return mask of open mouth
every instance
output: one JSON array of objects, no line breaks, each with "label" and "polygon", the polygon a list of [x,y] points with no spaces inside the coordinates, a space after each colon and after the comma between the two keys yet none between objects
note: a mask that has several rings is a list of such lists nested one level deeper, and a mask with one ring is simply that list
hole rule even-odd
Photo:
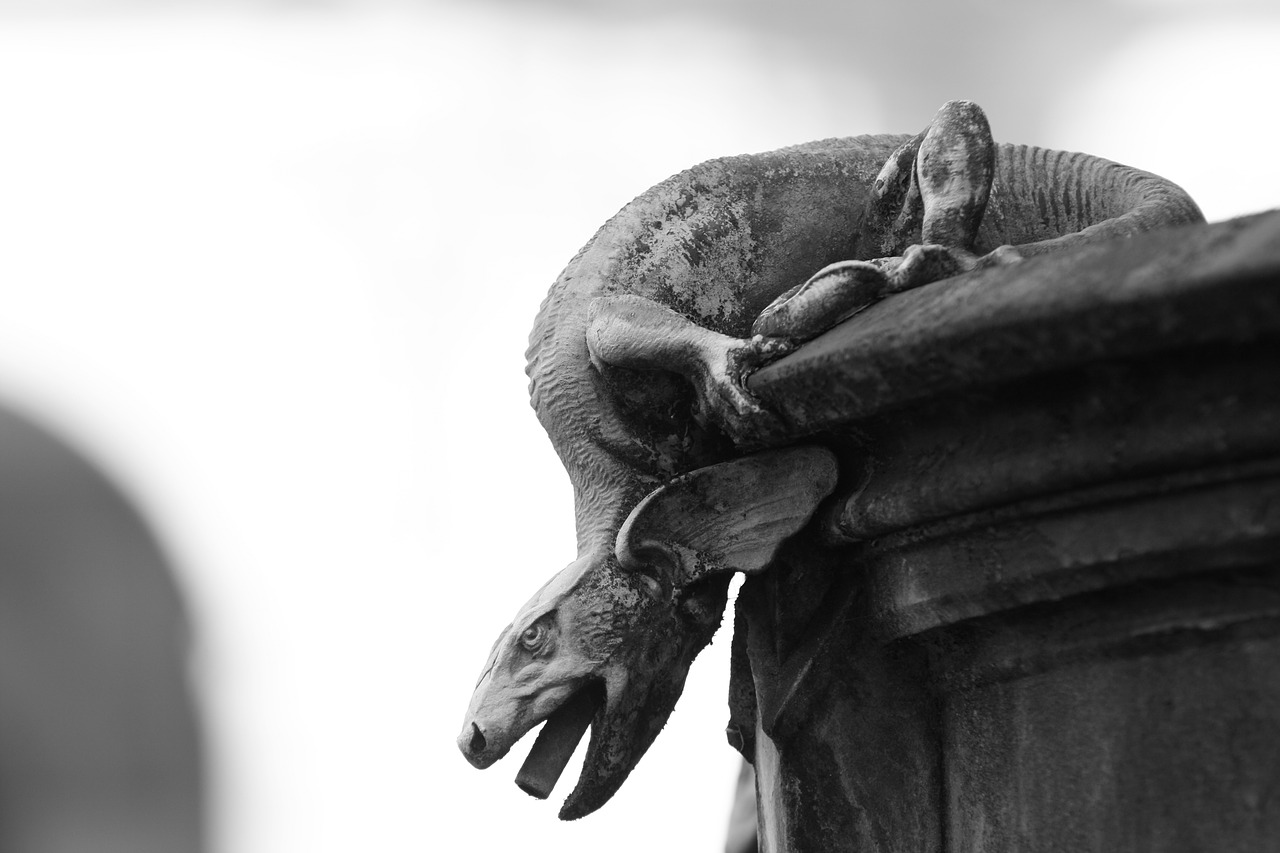
[{"label": "open mouth", "polygon": [[603,682],[592,681],[580,689],[548,717],[516,778],[516,784],[529,795],[544,800],[549,796],[579,743],[604,703],[606,697]]}]

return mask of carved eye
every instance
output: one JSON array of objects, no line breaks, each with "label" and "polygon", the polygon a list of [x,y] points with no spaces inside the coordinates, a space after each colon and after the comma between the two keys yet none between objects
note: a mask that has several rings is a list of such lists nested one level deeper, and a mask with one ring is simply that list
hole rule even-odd
[{"label": "carved eye", "polygon": [[635,573],[636,578],[640,581],[645,593],[649,595],[654,601],[662,601],[666,592],[662,583],[655,570],[648,566],[645,566],[638,569]]},{"label": "carved eye", "polygon": [[547,632],[547,625],[543,622],[539,622],[530,626],[523,631],[520,636],[519,641],[522,647],[529,651],[535,651],[542,645],[546,638]]}]

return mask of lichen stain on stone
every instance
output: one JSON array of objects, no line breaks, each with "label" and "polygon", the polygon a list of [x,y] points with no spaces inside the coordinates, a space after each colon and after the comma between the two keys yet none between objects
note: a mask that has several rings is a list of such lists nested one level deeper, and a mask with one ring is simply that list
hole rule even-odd
[{"label": "lichen stain on stone", "polygon": [[701,204],[681,203],[682,215],[668,219],[662,229],[647,229],[630,243],[623,262],[634,281],[648,285],[640,289],[660,294],[677,310],[706,325],[725,328],[740,324],[742,284],[751,278],[751,260],[757,252],[757,242],[753,232],[749,201],[744,199],[730,200],[712,197]]}]

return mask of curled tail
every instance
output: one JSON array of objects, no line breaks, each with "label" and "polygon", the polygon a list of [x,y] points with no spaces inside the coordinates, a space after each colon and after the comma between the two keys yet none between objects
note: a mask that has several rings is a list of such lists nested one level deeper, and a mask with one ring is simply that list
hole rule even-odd
[{"label": "curled tail", "polygon": [[984,222],[979,232],[979,243],[989,250],[1000,245],[1015,245],[1022,256],[1037,255],[1179,224],[1203,222],[1204,216],[1185,190],[1159,176],[1087,154],[1051,150],[1030,146],[1002,144],[999,148],[995,180]]}]

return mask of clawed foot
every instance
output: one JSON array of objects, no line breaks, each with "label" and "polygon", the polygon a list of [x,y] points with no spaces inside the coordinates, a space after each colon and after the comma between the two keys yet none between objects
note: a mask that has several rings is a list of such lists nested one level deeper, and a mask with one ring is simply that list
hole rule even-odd
[{"label": "clawed foot", "polygon": [[751,447],[763,445],[784,434],[784,425],[776,415],[764,408],[746,388],[746,380],[755,371],[795,350],[797,344],[788,340],[756,334],[752,339],[740,340],[717,350],[708,359],[706,373],[702,376],[693,415],[701,424],[711,423],[721,429],[738,447]]},{"label": "clawed foot", "polygon": [[878,258],[866,261],[844,261],[827,266],[803,283],[785,292],[764,309],[752,326],[753,334],[797,343],[811,339],[892,293],[900,292],[974,270],[1016,263],[1023,259],[1012,246],[1002,246],[982,257],[960,248],[934,244],[917,244],[909,247],[901,257]]},{"label": "clawed foot", "polygon": [[995,249],[978,259],[977,269],[985,269],[1000,266],[1010,266],[1022,262],[1024,258],[1017,248],[1011,245],[1003,245]]},{"label": "clawed foot", "polygon": [[894,293],[911,289],[967,272],[997,266],[1010,265],[1021,261],[1022,257],[1013,246],[1003,246],[985,255],[979,256],[964,249],[936,244],[924,244],[910,246],[899,259],[881,259],[875,263],[882,263],[889,280],[887,292]]},{"label": "clawed foot", "polygon": [[963,273],[975,269],[978,263],[978,256],[963,249],[935,244],[921,244],[908,247],[889,274],[889,292],[901,292]]},{"label": "clawed foot", "polygon": [[825,267],[802,284],[785,292],[764,309],[752,326],[753,334],[781,337],[793,341],[803,341],[814,337],[884,297],[890,282],[885,271],[874,262],[844,261]]}]

